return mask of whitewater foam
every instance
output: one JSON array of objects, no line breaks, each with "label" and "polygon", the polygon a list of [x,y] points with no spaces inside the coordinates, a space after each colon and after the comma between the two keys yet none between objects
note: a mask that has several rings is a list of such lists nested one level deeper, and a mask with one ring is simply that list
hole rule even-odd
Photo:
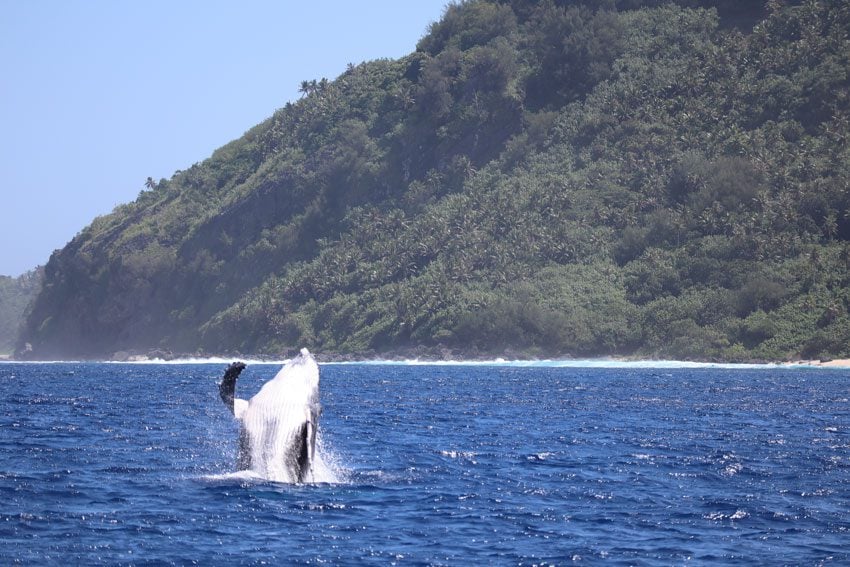
[{"label": "whitewater foam", "polygon": [[554,359],[532,360],[508,360],[498,358],[490,360],[423,360],[417,359],[395,360],[371,360],[321,363],[325,365],[378,365],[411,366],[484,366],[534,368],[578,368],[671,369],[771,369],[794,368],[823,368],[815,364],[801,363],[797,364],[781,363],[724,363],[669,360],[644,360],[596,359]]},{"label": "whitewater foam", "polygon": [[[327,449],[320,437],[317,441],[316,453],[312,470],[312,481],[306,485],[331,484],[342,484],[347,482],[347,471],[333,451]],[[277,484],[292,484],[288,482],[279,481],[265,476],[262,472],[251,469],[247,469],[225,473],[203,475],[201,478],[206,481],[228,483],[234,482],[248,484],[270,483]]]},{"label": "whitewater foam", "polygon": [[[436,366],[546,368],[634,369],[754,369],[806,369],[847,370],[840,366],[825,366],[813,362],[777,363],[725,363],[663,360],[578,359],[510,360],[496,358],[488,360],[428,360],[414,359],[396,360],[374,359],[370,360],[319,362],[319,366],[354,366],[358,365],[417,366]],[[238,359],[250,365],[284,365],[292,359],[271,360],[267,359],[256,359],[234,356],[236,357],[194,357],[165,360],[160,358],[140,359],[125,361],[91,361],[69,360],[33,361],[0,360],[0,364],[80,364],[87,363],[143,365],[189,365],[228,364],[234,360]]]}]

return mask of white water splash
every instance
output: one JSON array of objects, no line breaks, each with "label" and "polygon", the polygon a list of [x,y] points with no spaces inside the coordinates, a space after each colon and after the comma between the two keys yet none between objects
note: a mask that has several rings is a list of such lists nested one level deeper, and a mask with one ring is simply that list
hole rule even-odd
[{"label": "white water splash", "polygon": [[[343,484],[348,482],[348,470],[344,467],[335,453],[327,448],[320,438],[317,442],[316,456],[313,465],[311,477],[305,481],[309,485],[330,484]],[[201,480],[216,483],[220,482],[225,483],[255,484],[270,483],[291,484],[290,480],[282,480],[268,477],[254,469],[248,469],[225,473],[202,475]]]},{"label": "white water splash", "polygon": [[337,455],[326,447],[320,437],[317,442],[316,454],[312,471],[312,483],[335,484],[344,482],[347,476],[345,468],[342,465]]},{"label": "white water splash", "polygon": [[705,519],[713,521],[730,520],[741,520],[749,517],[749,513],[744,510],[738,509],[733,513],[729,514],[724,512],[712,512],[703,516]]}]

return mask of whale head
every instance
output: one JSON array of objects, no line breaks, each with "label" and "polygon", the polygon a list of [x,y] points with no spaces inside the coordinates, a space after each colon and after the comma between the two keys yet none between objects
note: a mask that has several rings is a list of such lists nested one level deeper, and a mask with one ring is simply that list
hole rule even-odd
[{"label": "whale head", "polygon": [[306,391],[317,391],[319,386],[319,368],[317,362],[308,349],[302,348],[299,355],[286,362],[271,381],[266,384],[271,384],[277,382],[286,382],[288,390],[294,388],[299,385]]}]

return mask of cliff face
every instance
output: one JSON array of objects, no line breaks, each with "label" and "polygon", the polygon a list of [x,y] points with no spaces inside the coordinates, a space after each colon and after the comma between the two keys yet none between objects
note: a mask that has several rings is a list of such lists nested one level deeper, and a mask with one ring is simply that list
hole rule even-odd
[{"label": "cliff face", "polygon": [[37,268],[16,278],[5,276],[0,276],[0,355],[7,356],[13,353],[18,336],[19,329],[24,319],[26,309],[36,295],[41,285],[42,277],[42,268]]},{"label": "cliff face", "polygon": [[743,10],[738,3],[612,1],[607,4],[476,0],[450,6],[409,57],[354,66],[335,80],[305,81],[301,98],[212,155],[89,225],[46,265],[44,287],[31,308],[19,345],[29,342],[35,358],[106,357],[117,351],[150,350],[275,353],[297,345],[329,352],[366,353],[422,347],[458,349],[468,354],[513,352],[544,355],[638,354],[675,357],[740,359],[849,355],[850,209],[848,137],[850,130],[850,9],[840,0]]}]

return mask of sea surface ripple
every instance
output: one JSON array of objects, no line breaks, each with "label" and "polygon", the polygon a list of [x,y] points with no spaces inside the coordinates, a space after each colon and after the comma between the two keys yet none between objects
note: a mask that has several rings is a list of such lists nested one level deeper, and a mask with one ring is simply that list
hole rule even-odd
[{"label": "sea surface ripple", "polygon": [[[614,565],[850,563],[850,372],[799,368],[603,368],[330,364],[322,366],[321,450],[341,482],[299,486],[269,483],[232,474],[237,448],[237,427],[217,396],[222,364],[0,364],[0,564],[420,564],[453,565],[463,562],[521,565],[606,562]],[[271,365],[251,365],[240,380],[238,394],[249,398],[277,369]]]}]

